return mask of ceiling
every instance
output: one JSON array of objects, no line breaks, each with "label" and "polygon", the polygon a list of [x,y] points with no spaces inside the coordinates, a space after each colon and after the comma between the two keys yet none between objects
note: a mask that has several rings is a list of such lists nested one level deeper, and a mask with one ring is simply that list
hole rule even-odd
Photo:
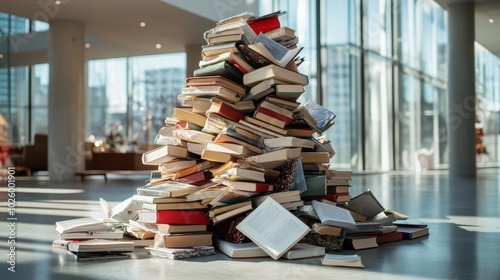
[{"label": "ceiling", "polygon": [[[200,46],[204,44],[202,33],[213,26],[217,20],[248,10],[254,12],[258,9],[256,0],[220,0],[216,1],[194,0],[62,0],[60,5],[44,6],[40,3],[53,3],[52,0],[39,1],[31,0],[1,0],[0,5],[0,11],[23,17],[45,21],[60,20],[76,20],[85,23],[86,41],[92,45],[86,52],[86,59],[96,59],[165,53],[183,52],[188,46]],[[500,57],[500,0],[475,0],[476,20],[476,40]],[[11,54],[11,66],[35,64],[47,62],[48,35],[46,31],[26,36],[17,40],[16,49]],[[455,2],[464,0],[436,0],[445,7],[450,2]],[[140,27],[140,22],[146,22],[146,27]],[[161,49],[156,49],[155,44],[161,44]],[[490,18],[494,19],[494,23],[489,23]]]},{"label": "ceiling", "polygon": [[[446,8],[447,5],[454,3],[471,1],[475,3],[475,36],[476,41],[486,48],[500,57],[500,0],[436,0],[437,3]],[[493,23],[488,22],[493,18]]]}]

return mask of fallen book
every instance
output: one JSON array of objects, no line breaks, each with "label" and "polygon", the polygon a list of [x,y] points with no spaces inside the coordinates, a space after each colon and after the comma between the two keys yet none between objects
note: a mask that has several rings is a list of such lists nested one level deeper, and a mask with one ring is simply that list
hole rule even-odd
[{"label": "fallen book", "polygon": [[124,259],[129,258],[129,255],[121,252],[79,252],[65,251],[76,260],[79,261],[88,261],[99,260],[120,259]]},{"label": "fallen book", "polygon": [[194,247],[182,248],[170,248],[154,247],[150,247],[146,248],[152,256],[155,256],[164,258],[177,260],[178,259],[183,259],[203,256],[212,255],[216,254],[215,250],[213,246],[192,246]]},{"label": "fallen book", "polygon": [[256,244],[253,242],[241,243],[237,244],[217,238],[214,238],[214,243],[217,249],[228,256],[232,258],[250,258],[269,257],[269,255]]},{"label": "fallen book", "polygon": [[325,254],[325,248],[323,247],[312,245],[305,243],[296,243],[290,250],[285,253],[282,257],[286,259],[297,259],[315,257],[324,256]]},{"label": "fallen book", "polygon": [[107,240],[97,239],[89,239],[91,240],[79,241],[70,241],[67,245],[67,250],[74,252],[101,252],[106,251],[111,252],[111,251],[115,252],[119,251],[120,252],[129,252],[134,250],[134,243],[126,241]]},{"label": "fallen book", "polygon": [[355,267],[362,268],[364,268],[364,264],[363,264],[361,259],[360,256],[356,255],[357,254],[351,255],[329,254],[325,254],[324,258],[322,260],[322,265],[333,266]]},{"label": "fallen book", "polygon": [[190,233],[168,234],[168,235],[157,233],[154,238],[155,242],[155,247],[176,248],[188,247],[197,246],[212,246],[212,233],[208,232],[194,232]]}]

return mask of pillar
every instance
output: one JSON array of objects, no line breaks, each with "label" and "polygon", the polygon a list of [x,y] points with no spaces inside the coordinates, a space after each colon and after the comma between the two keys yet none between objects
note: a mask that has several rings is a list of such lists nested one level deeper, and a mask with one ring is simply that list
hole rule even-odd
[{"label": "pillar", "polygon": [[448,108],[448,131],[449,161],[449,176],[472,177],[476,176],[475,126],[476,110],[475,76],[474,53],[475,28],[474,15],[474,3],[470,2],[461,2],[457,3],[451,3],[447,6],[448,16]]},{"label": "pillar", "polygon": [[50,22],[49,41],[49,60],[50,70],[49,99],[48,156],[49,176],[51,181],[67,181],[74,180],[76,172],[82,171],[84,167],[84,112],[85,108],[84,79],[84,23],[68,20],[56,20]]}]

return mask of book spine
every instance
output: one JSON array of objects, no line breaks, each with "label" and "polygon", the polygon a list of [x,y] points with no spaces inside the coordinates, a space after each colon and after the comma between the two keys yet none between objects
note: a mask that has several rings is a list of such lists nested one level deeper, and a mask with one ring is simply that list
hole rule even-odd
[{"label": "book spine", "polygon": [[286,123],[287,124],[291,123],[293,119],[291,118],[276,112],[263,107],[258,107],[256,111],[277,119],[282,121]]}]

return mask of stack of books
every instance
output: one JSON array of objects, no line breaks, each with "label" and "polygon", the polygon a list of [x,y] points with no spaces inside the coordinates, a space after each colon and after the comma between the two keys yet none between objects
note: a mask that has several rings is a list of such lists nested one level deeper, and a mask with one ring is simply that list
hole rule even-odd
[{"label": "stack of books", "polygon": [[[210,222],[206,215],[207,206],[202,204],[198,201],[187,201],[186,196],[202,188],[195,185],[173,181],[164,181],[162,182],[137,188],[137,193],[132,199],[142,202],[142,210],[138,211],[138,222],[154,224],[158,230],[154,236],[154,244],[153,248],[189,248],[197,246],[212,246],[212,233],[207,231],[207,226]],[[202,254],[198,251],[196,255]]]},{"label": "stack of books", "polygon": [[59,239],[53,241],[53,246],[65,249],[67,253],[79,261],[105,259],[128,258],[127,252],[132,252],[134,249],[134,243],[130,241],[123,241],[124,231],[108,223],[104,223],[101,219],[86,217],[55,222],[56,230],[59,234]]}]

